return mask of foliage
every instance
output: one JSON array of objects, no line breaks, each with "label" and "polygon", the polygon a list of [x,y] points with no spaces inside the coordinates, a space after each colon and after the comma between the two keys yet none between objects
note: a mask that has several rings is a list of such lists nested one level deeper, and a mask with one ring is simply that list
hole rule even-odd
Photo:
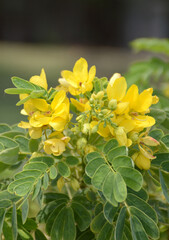
[{"label": "foliage", "polygon": [[[76,62],[72,72],[65,70],[61,73],[62,77],[59,81],[59,86],[48,90],[48,86],[45,73],[42,68],[40,76],[34,76],[27,81],[17,77],[11,78],[15,88],[6,89],[5,92],[9,94],[19,94],[20,99],[17,105],[23,105],[22,114],[28,116],[28,121],[23,121],[17,126],[9,126],[5,124],[0,124],[0,169],[1,173],[0,210],[0,234],[7,240],[35,239],[68,240],[120,240],[159,239],[161,233],[167,231],[169,225],[168,216],[169,193],[168,189],[169,185],[168,177],[169,173],[169,145],[168,122],[169,117],[168,110],[151,106],[158,103],[158,97],[153,95],[153,88],[146,89],[140,93],[137,86],[133,84],[127,91],[127,81],[119,74],[114,74],[110,80],[95,77],[96,69],[93,65],[88,72],[88,66],[86,60],[82,58]],[[67,93],[71,93],[74,97],[69,99]],[[35,204],[36,211],[32,212],[32,208]]]}]

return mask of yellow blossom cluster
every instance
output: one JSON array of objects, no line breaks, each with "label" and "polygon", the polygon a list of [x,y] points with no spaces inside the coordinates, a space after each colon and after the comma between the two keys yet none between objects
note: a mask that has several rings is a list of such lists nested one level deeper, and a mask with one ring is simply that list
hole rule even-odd
[{"label": "yellow blossom cluster", "polygon": [[[118,73],[115,73],[111,78],[107,84],[98,91],[95,91],[94,82],[95,84],[96,67],[92,66],[88,72],[88,63],[84,58],[80,58],[75,64],[72,72],[67,70],[62,71],[61,74],[62,78],[59,79],[60,85],[56,87],[54,97],[49,101],[43,97],[35,98],[31,98],[24,103],[24,107],[21,113],[28,116],[28,122],[21,122],[18,126],[29,129],[30,138],[40,138],[43,132],[47,132],[50,128],[50,133],[46,137],[44,144],[44,149],[47,154],[53,154],[57,156],[61,154],[65,149],[66,145],[71,138],[64,136],[63,132],[70,120],[69,104],[69,100],[66,95],[68,91],[75,98],[70,98],[71,102],[81,114],[81,115],[77,117],[77,122],[81,127],[81,132],[89,135],[96,132],[106,140],[113,138],[116,138],[120,146],[127,146],[125,147],[137,146],[135,153],[133,155],[133,159],[136,165],[141,169],[149,169],[150,165],[150,161],[154,158],[151,147],[159,144],[156,140],[148,136],[148,131],[155,123],[155,119],[147,114],[150,112],[150,105],[158,103],[158,97],[153,95],[153,89],[151,88],[147,89],[140,93],[137,86],[134,83],[127,91],[127,83],[125,78]],[[43,69],[42,70],[40,76],[33,76],[30,80],[30,82],[44,89],[49,93],[45,73]],[[20,100],[24,99],[29,96],[25,94],[20,94]]]},{"label": "yellow blossom cluster", "polygon": [[[116,138],[119,143],[119,145],[129,147],[134,144],[138,143],[134,141],[131,137],[134,133],[140,133],[146,129],[152,127],[155,123],[155,119],[152,117],[147,115],[150,111],[149,109],[152,104],[156,104],[158,101],[158,97],[153,95],[153,89],[151,88],[147,89],[140,93],[139,92],[138,88],[134,83],[127,91],[127,84],[126,79],[119,74],[120,73],[115,73],[111,78],[106,88],[96,94],[94,92],[89,100],[85,95],[77,99],[71,98],[72,104],[81,112],[85,112],[88,114],[90,121],[90,125],[91,129],[97,126],[97,131],[100,135],[106,139],[109,139],[113,137]],[[90,84],[86,86],[84,83],[83,89],[79,87],[84,80],[85,78],[87,83],[87,77],[86,71],[83,70],[88,68],[87,67],[85,60],[80,59],[76,63],[72,74],[68,71],[63,71],[61,75],[65,78],[60,81],[60,83],[69,83],[69,91],[74,95],[79,95],[80,93],[84,93],[92,90],[91,81],[90,77]],[[137,166],[142,169],[148,169],[150,166],[150,159],[152,159],[152,152],[150,155],[150,148],[147,148],[143,142],[142,144],[142,148],[139,144],[139,149],[133,157]],[[93,99],[100,99],[102,103],[96,111],[100,117],[103,112],[107,115],[111,113],[111,123],[106,124],[100,119],[98,119],[96,115],[90,116],[89,117],[89,113],[91,110],[91,103]],[[158,142],[155,142],[152,137],[150,146],[158,145]],[[74,76],[79,76],[78,81]],[[72,92],[72,85],[75,88]],[[104,114],[103,114],[103,121],[105,116]],[[78,86],[78,92],[76,86]],[[83,77],[84,71],[85,73]],[[107,104],[105,107],[105,103]],[[143,163],[147,162],[147,164]]]},{"label": "yellow blossom cluster", "polygon": [[[57,134],[50,134],[47,139],[44,143],[44,148],[45,152],[49,154],[52,153],[57,156],[61,154],[65,150],[65,146],[69,138],[61,134],[65,128],[70,118],[69,107],[69,101],[66,95],[65,91],[62,90],[57,92],[56,93],[51,103],[46,100],[41,98],[32,98],[24,103],[24,107],[21,111],[21,113],[28,116],[29,122],[23,122],[23,121],[19,123],[19,127],[28,129],[30,137],[34,139],[40,138],[42,136],[42,132],[48,129]],[[40,76],[35,76],[31,77],[30,82],[47,90],[48,85],[47,84],[46,76],[44,70],[42,69]],[[19,99],[25,99],[28,95],[26,94],[21,94]]]}]

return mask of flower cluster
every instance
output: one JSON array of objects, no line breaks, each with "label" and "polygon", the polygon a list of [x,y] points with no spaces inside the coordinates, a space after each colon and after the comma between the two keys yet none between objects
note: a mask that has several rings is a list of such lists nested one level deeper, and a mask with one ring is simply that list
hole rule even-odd
[{"label": "flower cluster", "polygon": [[[71,117],[69,110],[69,100],[66,96],[67,92],[74,96],[71,100],[71,104],[79,114],[76,119],[77,121],[71,131],[80,138],[77,142],[77,149],[82,148],[86,146],[87,151],[93,151],[94,146],[86,144],[92,134],[98,134],[106,141],[112,138],[116,138],[120,146],[126,146],[133,150],[132,158],[136,165],[141,169],[149,169],[151,160],[154,158],[152,147],[156,146],[160,143],[148,135],[149,130],[155,123],[155,119],[148,115],[151,105],[158,103],[158,97],[153,95],[153,89],[149,88],[140,93],[137,86],[133,83],[127,91],[127,83],[125,78],[118,73],[114,74],[109,81],[105,78],[99,79],[95,77],[96,71],[95,66],[92,66],[88,72],[88,63],[84,58],[80,58],[75,64],[72,72],[65,70],[60,73],[62,77],[59,80],[60,85],[56,87],[52,97],[48,98],[42,96],[34,98],[32,97],[24,103],[24,107],[21,113],[28,116],[29,122],[22,122],[18,125],[23,128],[29,128],[29,133],[31,138],[37,138],[41,137],[43,132],[45,133],[44,150],[47,154],[53,154],[57,156],[61,154],[65,151],[65,147],[71,138],[63,134]],[[42,69],[40,76],[33,76],[30,80],[30,82],[46,90],[48,96],[51,90],[47,90],[48,87],[44,70]],[[21,94],[20,99],[22,100],[28,97],[28,94]]]},{"label": "flower cluster", "polygon": [[[21,111],[21,113],[28,116],[29,122],[23,122],[23,121],[19,123],[19,127],[24,128],[28,128],[30,137],[34,139],[40,138],[44,130],[47,139],[44,143],[44,149],[46,153],[50,154],[52,153],[57,156],[61,154],[65,149],[65,144],[69,141],[69,137],[64,136],[62,133],[70,119],[69,106],[69,101],[65,93],[62,89],[61,91],[56,92],[54,97],[51,102],[41,98],[32,98],[24,103],[24,107]],[[35,84],[47,90],[47,85],[46,76],[44,70],[42,69],[40,76],[35,76],[31,77],[30,82]],[[21,94],[20,97],[22,99],[26,98],[29,95],[25,94]]]}]

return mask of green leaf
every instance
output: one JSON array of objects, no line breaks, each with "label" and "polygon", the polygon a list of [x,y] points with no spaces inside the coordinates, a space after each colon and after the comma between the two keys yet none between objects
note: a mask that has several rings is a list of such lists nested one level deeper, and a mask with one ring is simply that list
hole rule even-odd
[{"label": "green leaf", "polygon": [[122,156],[127,155],[127,151],[125,146],[119,146],[121,147],[117,147],[108,152],[107,157],[108,157],[108,161],[112,163],[113,159],[119,156]]},{"label": "green leaf", "polygon": [[97,168],[103,164],[105,164],[105,162],[103,158],[95,158],[91,160],[90,160],[87,165],[85,171],[88,176],[91,177],[93,176],[97,169]]},{"label": "green leaf", "polygon": [[76,228],[74,219],[73,210],[69,207],[64,207],[59,213],[54,222],[51,233],[51,240],[57,240],[55,239],[62,240],[75,240],[76,238]]},{"label": "green leaf", "polygon": [[161,165],[161,167],[164,171],[169,172],[169,161],[164,161]]},{"label": "green leaf", "polygon": [[32,182],[26,182],[19,184],[14,188],[14,193],[15,191],[16,195],[20,196],[24,196],[29,192],[32,190],[34,183]]},{"label": "green leaf", "polygon": [[153,208],[147,203],[142,199],[138,197],[133,194],[129,193],[127,197],[126,201],[128,205],[129,206],[134,206],[142,211],[148,216],[151,218],[152,218],[153,221],[157,223],[158,221],[157,215]]},{"label": "green leaf", "polygon": [[117,147],[118,145],[118,143],[116,139],[112,139],[110,140],[106,143],[104,147],[103,152],[106,154],[111,150]]},{"label": "green leaf", "polygon": [[8,240],[13,240],[12,231],[11,225],[10,227],[6,221],[4,221],[3,230],[3,234],[5,239]]},{"label": "green leaf", "polygon": [[142,211],[137,208],[132,206],[131,208],[130,206],[130,211],[132,215],[137,217],[141,222],[147,234],[148,235],[152,238],[154,239],[158,239],[159,237],[159,230],[155,222],[148,216]]},{"label": "green leaf", "polygon": [[22,222],[24,225],[26,221],[28,216],[29,210],[29,202],[27,198],[26,198],[23,203],[22,206]]},{"label": "green leaf", "polygon": [[113,227],[113,226],[107,222],[106,222],[101,229],[101,230],[98,235],[97,238],[97,240],[112,240],[114,239],[113,232],[114,234]]},{"label": "green leaf", "polygon": [[43,97],[46,93],[45,89],[41,89],[43,90],[35,90],[31,91],[30,96],[32,98],[38,98]]},{"label": "green leaf", "polygon": [[97,216],[94,217],[91,223],[90,227],[92,232],[95,233],[99,233],[100,231],[100,230],[106,222],[106,220],[103,213],[104,212],[100,212]]},{"label": "green leaf", "polygon": [[76,157],[72,156],[68,156],[67,158],[66,156],[66,163],[71,166],[74,166],[79,164],[79,159]]},{"label": "green leaf", "polygon": [[115,230],[115,240],[122,240],[124,226],[125,222],[126,214],[126,208],[124,205],[123,209],[122,207],[118,216],[116,225]]},{"label": "green leaf", "polygon": [[20,106],[21,105],[28,101],[30,99],[31,99],[30,95],[25,98],[21,100],[16,103],[16,106]]},{"label": "green leaf", "polygon": [[30,162],[34,163],[32,162],[39,162],[37,163],[41,162],[44,163],[49,167],[50,167],[54,164],[54,160],[53,157],[47,156],[42,156],[38,157],[34,157],[30,159]]},{"label": "green leaf", "polygon": [[6,137],[0,136],[0,142],[5,148],[4,150],[0,152],[0,162],[10,165],[11,165],[15,164],[18,160],[19,145],[15,141],[11,139]]},{"label": "green leaf", "polygon": [[18,77],[12,77],[12,83],[13,83],[15,87],[19,88],[30,89],[30,90],[34,90],[37,88],[30,82],[25,80]]},{"label": "green leaf", "polygon": [[43,178],[42,182],[43,182],[44,191],[45,190],[47,190],[49,183],[49,178],[47,173],[45,171]]},{"label": "green leaf", "polygon": [[18,235],[19,235],[17,239],[28,240],[26,239],[33,240],[33,238],[27,230],[23,227],[21,228],[23,229],[18,229]]},{"label": "green leaf", "polygon": [[119,157],[115,157],[112,161],[113,162],[111,162],[114,169],[116,170],[120,167],[128,167],[132,168],[133,167],[132,160],[130,157],[126,156],[117,156]]},{"label": "green leaf", "polygon": [[77,202],[73,201],[71,205],[72,208],[74,212],[75,222],[76,222],[78,227],[79,227],[80,231],[84,231],[85,230],[89,227],[91,220],[91,216],[88,210],[81,204]]},{"label": "green leaf", "polygon": [[162,130],[160,129],[156,129],[154,130],[153,130],[149,132],[149,136],[153,137],[155,139],[158,141],[160,141],[160,140],[163,136],[164,134]]},{"label": "green leaf", "polygon": [[56,205],[53,209],[53,206],[51,205],[48,206],[52,206],[52,208],[50,208],[52,209],[48,208],[48,212],[50,209],[51,211],[51,214],[49,211],[49,216],[47,217],[46,224],[46,231],[48,235],[51,235],[51,231],[55,220],[60,212],[65,206],[66,204],[66,199],[65,201],[61,200],[59,200],[55,202]]},{"label": "green leaf", "polygon": [[8,192],[7,190],[3,190],[5,191],[1,191],[0,194],[0,199],[2,200],[6,200],[7,199],[13,201],[11,202],[16,202],[21,198],[17,196]]},{"label": "green leaf", "polygon": [[156,166],[160,166],[163,162],[168,161],[169,161],[169,153],[158,153],[160,154],[156,154],[156,158],[151,161],[151,164]]},{"label": "green leaf", "polygon": [[101,157],[100,153],[96,152],[92,152],[86,155],[86,157],[87,162],[88,162],[92,160],[97,158],[101,158]]},{"label": "green leaf", "polygon": [[114,206],[116,207],[118,205],[118,201],[115,198],[115,193],[114,188],[118,186],[115,186],[114,180],[115,176],[114,178],[115,173],[109,172],[110,173],[106,176],[103,186],[103,193],[105,197],[107,200],[108,201]]},{"label": "green leaf", "polygon": [[29,142],[29,149],[33,154],[33,152],[37,152],[38,150],[41,139],[40,138],[38,139],[30,139]]},{"label": "green leaf", "polygon": [[4,200],[0,200],[0,208],[7,208],[11,206],[12,204],[11,200],[7,199],[2,199]]},{"label": "green leaf", "polygon": [[17,234],[18,236],[17,227],[17,215],[16,206],[17,205],[13,204],[12,217],[12,227],[13,239],[16,240],[17,240]]},{"label": "green leaf", "polygon": [[41,187],[41,180],[40,178],[34,188],[34,190],[32,196],[32,200],[34,200],[38,195],[40,191]]},{"label": "green leaf", "polygon": [[86,185],[91,185],[91,178],[87,176],[86,172],[83,176],[83,180]]},{"label": "green leaf", "polygon": [[142,224],[139,219],[135,216],[131,216],[130,221],[131,229],[133,240],[149,240],[147,235],[142,225]]},{"label": "green leaf", "polygon": [[86,230],[88,231],[82,232],[83,233],[79,236],[78,236],[77,240],[87,240],[85,239],[90,240],[94,240],[95,238],[94,239],[94,235],[90,230]]},{"label": "green leaf", "polygon": [[66,195],[61,193],[57,193],[49,192],[50,193],[45,193],[44,197],[45,199],[45,203],[48,203],[55,200],[66,199],[67,200],[70,198]]},{"label": "green leaf", "polygon": [[152,52],[161,53],[169,55],[169,40],[167,39],[151,38],[139,38],[131,42],[131,44],[132,48],[138,51],[148,51]]},{"label": "green leaf", "polygon": [[162,137],[161,140],[168,148],[169,146],[169,135],[166,135]]},{"label": "green leaf", "polygon": [[13,139],[19,144],[20,151],[25,153],[29,153],[29,139],[23,136],[17,136]]},{"label": "green leaf", "polygon": [[23,178],[30,177],[39,178],[42,174],[43,173],[39,170],[33,170],[35,169],[31,170],[25,170],[16,174],[15,176],[15,180],[22,179]]},{"label": "green leaf", "polygon": [[[23,184],[29,183],[29,185],[33,184],[34,183],[36,179],[33,177],[23,177],[25,178],[18,179],[10,183],[8,187],[8,191],[11,193],[14,193],[15,189],[18,185]],[[25,186],[27,186],[26,184]],[[22,187],[24,188],[24,186]],[[24,189],[22,190],[24,191]]]},{"label": "green leaf", "polygon": [[48,168],[47,164],[46,164],[42,162],[31,162],[33,161],[29,162],[31,163],[25,164],[23,169],[26,170],[37,170],[37,169],[43,173],[44,172],[48,169]]},{"label": "green leaf", "polygon": [[8,88],[4,90],[5,93],[10,94],[29,94],[33,91],[31,89],[21,88]]},{"label": "green leaf", "polygon": [[120,173],[124,180],[127,186],[131,188],[136,191],[139,191],[141,189],[143,182],[143,178],[141,173],[137,170],[133,168],[125,167],[120,167],[116,170]]},{"label": "green leaf", "polygon": [[0,134],[6,132],[10,131],[11,129],[11,127],[9,125],[1,123],[0,126]]},{"label": "green leaf", "polygon": [[106,204],[104,206],[103,212],[105,217],[110,224],[112,224],[116,213],[118,209],[118,207],[114,207],[113,205],[108,202],[106,202]]},{"label": "green leaf", "polygon": [[107,175],[111,170],[110,169],[108,166],[109,165],[103,164],[99,166],[95,172],[92,178],[91,182],[93,186],[100,190],[102,190],[102,186]]},{"label": "green leaf", "polygon": [[162,189],[164,195],[168,203],[169,203],[169,191],[165,182],[162,172],[159,170],[160,182]]},{"label": "green leaf", "polygon": [[38,229],[36,229],[35,234],[35,240],[47,240],[47,239],[43,233]]},{"label": "green leaf", "polygon": [[5,208],[0,208],[0,236],[1,236],[4,222],[5,218],[6,210]]},{"label": "green leaf", "polygon": [[161,109],[151,108],[150,111],[149,115],[153,117],[154,118],[155,118],[157,124],[161,124],[166,118],[166,112],[165,111]]},{"label": "green leaf", "polygon": [[114,194],[115,199],[117,202],[121,202],[125,200],[127,196],[127,192],[126,185],[122,176],[117,172],[113,174],[114,176],[113,183],[112,181],[112,186]]},{"label": "green leaf", "polygon": [[21,136],[26,135],[22,132],[18,131],[11,130],[13,131],[9,131],[1,134],[1,136],[7,137],[11,139],[16,140],[14,138],[19,135]]},{"label": "green leaf", "polygon": [[55,179],[57,176],[57,171],[56,167],[52,165],[49,172],[50,179]]},{"label": "green leaf", "polygon": [[57,165],[58,172],[59,172],[61,176],[65,177],[69,177],[71,172],[70,173],[70,168],[68,166],[65,162],[59,162]]}]

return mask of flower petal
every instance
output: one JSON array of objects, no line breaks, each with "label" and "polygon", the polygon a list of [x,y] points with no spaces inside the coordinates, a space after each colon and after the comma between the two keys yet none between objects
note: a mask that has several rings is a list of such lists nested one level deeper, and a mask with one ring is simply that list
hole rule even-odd
[{"label": "flower petal", "polygon": [[112,82],[110,78],[110,82],[108,83],[107,90],[108,99],[110,100],[112,99],[116,99],[118,101],[122,100],[124,97],[126,92],[127,86],[127,85],[126,81],[124,77],[119,77],[121,78],[117,78],[113,81]]}]

